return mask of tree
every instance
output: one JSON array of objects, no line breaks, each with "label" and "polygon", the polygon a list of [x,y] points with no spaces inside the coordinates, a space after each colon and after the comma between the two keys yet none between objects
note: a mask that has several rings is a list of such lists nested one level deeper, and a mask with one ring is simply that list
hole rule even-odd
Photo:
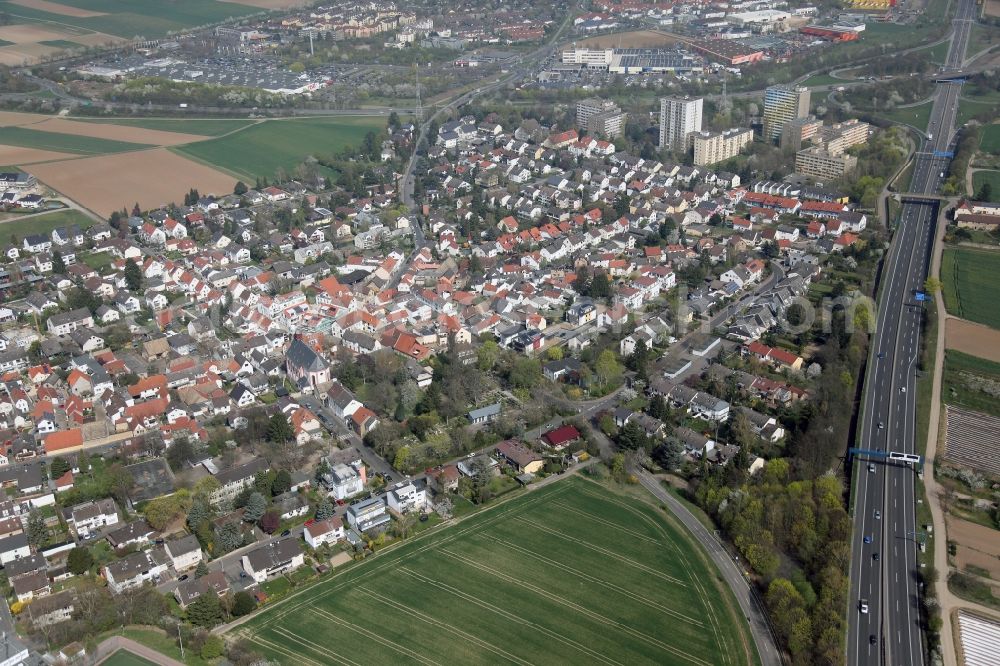
[{"label": "tree", "polygon": [[976,198],[980,201],[988,202],[992,201],[992,185],[988,182],[984,182],[978,192]]},{"label": "tree", "polygon": [[172,523],[179,518],[187,514],[192,505],[192,499],[190,494],[186,489],[181,489],[177,493],[156,498],[148,502],[142,510],[148,523],[157,531],[163,531]]},{"label": "tree", "polygon": [[279,470],[275,476],[271,486],[271,492],[273,496],[277,496],[289,491],[292,485],[292,479],[290,473],[285,470]]},{"label": "tree", "polygon": [[200,498],[193,502],[187,514],[187,523],[190,529],[194,531],[203,523],[208,522],[211,518],[211,509],[206,499]]},{"label": "tree", "polygon": [[276,510],[272,509],[267,511],[266,511],[260,520],[260,526],[263,531],[268,534],[272,534],[279,528],[281,520],[279,514]]},{"label": "tree", "polygon": [[615,440],[616,445],[621,449],[628,450],[644,450],[649,448],[649,439],[642,427],[634,420],[630,420],[620,429]]},{"label": "tree", "polygon": [[244,510],[243,518],[246,522],[255,523],[262,518],[267,508],[267,502],[264,496],[258,492],[254,492],[250,495]]},{"label": "tree", "polygon": [[61,478],[66,472],[71,470],[71,464],[62,457],[55,457],[49,465],[50,478],[54,480]]},{"label": "tree", "polygon": [[564,352],[562,347],[552,346],[546,352],[546,356],[549,360],[553,361],[562,360],[564,356]]},{"label": "tree", "polygon": [[321,500],[317,506],[315,517],[317,521],[325,520],[333,516],[335,511],[333,504],[327,499]]},{"label": "tree", "polygon": [[232,613],[233,617],[240,617],[249,614],[255,609],[256,605],[254,597],[249,593],[245,591],[240,591],[233,596]]},{"label": "tree", "polygon": [[45,523],[45,520],[40,511],[36,509],[32,509],[29,515],[27,525],[27,540],[31,546],[38,550],[44,545],[48,537],[48,530]]},{"label": "tree", "polygon": [[66,265],[61,252],[57,250],[53,254],[53,272],[57,274],[66,274]]},{"label": "tree", "polygon": [[477,353],[477,363],[479,370],[486,371],[492,370],[496,363],[500,353],[499,346],[494,340],[486,340],[481,345]]},{"label": "tree", "polygon": [[590,282],[591,278],[589,269],[585,264],[577,270],[576,276],[572,284],[574,290],[581,295],[589,295]]},{"label": "tree", "polygon": [[203,593],[193,602],[186,608],[186,615],[189,622],[194,625],[207,628],[211,628],[220,622],[222,618],[222,609],[220,601],[217,595],[213,593]]},{"label": "tree", "polygon": [[236,549],[243,545],[243,534],[240,525],[235,521],[226,523],[216,531],[216,538],[215,543],[217,547],[215,554],[222,554]]},{"label": "tree", "polygon": [[128,495],[132,488],[135,482],[130,472],[123,467],[120,463],[114,463],[105,471],[105,482],[106,492],[114,496],[121,504],[125,504],[128,499]]},{"label": "tree", "polygon": [[621,192],[614,198],[613,207],[618,216],[623,216],[630,212],[631,200],[628,194]]},{"label": "tree", "polygon": [[195,579],[201,578],[209,574],[209,569],[206,562],[202,558],[198,563],[195,570],[194,575]]},{"label": "tree", "polygon": [[236,182],[233,191],[235,195],[241,196],[247,193],[249,187],[241,180]]},{"label": "tree", "polygon": [[70,572],[76,575],[81,575],[90,570],[94,563],[93,557],[89,549],[85,547],[75,547],[69,553],[67,559],[67,566]]},{"label": "tree", "polygon": [[932,295],[937,293],[941,288],[941,283],[939,279],[935,277],[931,276],[926,279],[924,283],[924,289],[926,293]]},{"label": "tree", "polygon": [[617,360],[613,351],[609,349],[604,349],[599,356],[595,364],[594,370],[598,380],[601,384],[606,386],[615,382],[621,377],[622,371],[622,367]]},{"label": "tree", "polygon": [[286,443],[294,437],[294,432],[286,416],[279,412],[273,415],[269,421],[267,433],[268,440],[277,443]]},{"label": "tree", "polygon": [[590,286],[590,295],[594,298],[609,298],[611,295],[611,285],[607,274],[603,272],[597,272],[592,279]]},{"label": "tree", "polygon": [[514,361],[511,367],[508,379],[511,384],[514,388],[525,388],[529,389],[535,386],[542,378],[542,370],[540,360],[522,356],[518,356]]},{"label": "tree", "polygon": [[137,292],[142,288],[143,276],[141,270],[138,265],[132,258],[126,259],[124,270],[124,276],[128,289],[133,292]]}]

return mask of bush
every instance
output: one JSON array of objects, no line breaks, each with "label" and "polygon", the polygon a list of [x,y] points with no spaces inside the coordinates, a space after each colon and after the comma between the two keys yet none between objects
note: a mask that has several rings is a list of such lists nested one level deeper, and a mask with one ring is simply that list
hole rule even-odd
[{"label": "bush", "polygon": [[207,660],[211,660],[222,656],[224,649],[224,643],[221,637],[214,635],[208,635],[205,639],[200,651],[201,658]]}]

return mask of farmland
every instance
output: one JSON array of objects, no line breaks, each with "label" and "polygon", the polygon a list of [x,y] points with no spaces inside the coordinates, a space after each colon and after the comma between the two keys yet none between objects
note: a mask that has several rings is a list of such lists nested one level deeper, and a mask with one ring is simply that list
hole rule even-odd
[{"label": "farmland", "polygon": [[86,228],[94,224],[94,220],[78,210],[72,209],[65,209],[42,214],[18,217],[0,221],[0,236],[5,242],[16,236],[19,242],[24,236],[31,234],[48,234],[54,229],[71,224],[77,224],[82,228]]},{"label": "farmland", "polygon": [[105,218],[113,211],[139,203],[141,208],[147,209],[180,201],[189,188],[198,188],[201,192],[222,195],[232,192],[235,179],[219,171],[186,159],[163,147],[150,150],[95,156],[33,165],[30,170],[40,181]]},{"label": "farmland", "polygon": [[65,133],[43,131],[31,129],[24,127],[9,126],[0,128],[0,144],[67,153],[86,154],[105,154],[129,151],[152,147],[150,144],[142,144],[111,140]]},{"label": "farmland", "polygon": [[989,183],[992,192],[1000,192],[1000,171],[979,169],[973,172],[973,191],[978,193],[984,183]]},{"label": "farmland", "polygon": [[214,137],[241,129],[253,123],[255,121],[244,119],[163,118],[110,118],[92,119],[74,118],[75,121],[96,124],[104,124],[144,129]]},{"label": "farmland", "polygon": [[946,351],[942,387],[942,401],[947,404],[962,407],[1000,418],[1000,364],[950,349]]},{"label": "farmland", "polygon": [[992,124],[986,126],[982,131],[980,145],[981,149],[987,152],[1000,155],[1000,125],[996,124]]},{"label": "farmland", "polygon": [[219,2],[212,0],[172,0],[168,2],[151,2],[147,0],[58,0],[54,2],[34,2],[30,0],[4,0],[0,5],[0,9],[12,15],[17,21],[26,19],[37,22],[50,22],[72,26],[89,31],[101,32],[127,39],[140,35],[149,38],[163,37],[168,33],[260,12],[260,8],[229,2]]},{"label": "farmland", "polygon": [[616,495],[604,487],[580,478],[570,478],[502,503],[448,526],[431,530],[299,592],[233,630],[249,638],[269,659],[298,664],[418,662],[425,663],[658,663],[732,665],[758,662],[743,619],[734,611],[735,601],[686,534],[653,505]]},{"label": "farmland", "polygon": [[310,155],[328,155],[348,145],[359,145],[367,131],[378,131],[385,126],[385,119],[377,116],[365,117],[312,118],[308,119],[269,120],[225,136],[175,148],[179,153],[246,179],[252,179],[258,176],[272,177],[278,169],[291,170]]},{"label": "farmland", "polygon": [[946,308],[950,314],[996,328],[1000,328],[1000,308],[996,307],[994,276],[1000,273],[1000,253],[987,250],[947,247],[942,257],[941,278]]}]

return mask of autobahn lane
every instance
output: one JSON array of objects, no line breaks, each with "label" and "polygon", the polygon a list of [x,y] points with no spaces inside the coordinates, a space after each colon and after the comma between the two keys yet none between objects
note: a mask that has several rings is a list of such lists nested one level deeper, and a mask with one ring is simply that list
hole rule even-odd
[{"label": "autobahn lane", "polygon": [[[854,664],[923,665],[925,656],[921,630],[915,469],[878,458],[863,460],[854,483],[854,537],[851,561],[851,609],[848,621],[848,660]],[[895,236],[887,258],[863,401],[863,412],[859,424],[859,447],[878,451],[916,454],[916,369],[919,356],[923,307],[914,300],[925,279],[938,208],[932,202],[904,202]],[[916,194],[936,194],[950,160],[942,154],[951,149],[961,83],[941,81],[936,88],[926,139],[916,157],[909,191]],[[953,23],[954,27],[944,70],[954,71],[963,65],[975,8],[973,0],[960,0]]]}]

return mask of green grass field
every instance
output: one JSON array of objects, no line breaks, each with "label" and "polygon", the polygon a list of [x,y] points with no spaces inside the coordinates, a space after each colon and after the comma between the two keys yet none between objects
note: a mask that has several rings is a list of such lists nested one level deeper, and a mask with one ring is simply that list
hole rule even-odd
[{"label": "green grass field", "polygon": [[942,380],[942,400],[946,403],[1000,417],[1000,398],[990,392],[1000,386],[1000,364],[954,350],[948,349],[945,354],[944,370]]},{"label": "green grass field", "polygon": [[154,663],[128,650],[120,649],[114,653],[103,662],[101,662],[102,666],[152,666]]},{"label": "green grass field", "polygon": [[219,136],[246,127],[255,121],[247,119],[171,118],[71,118],[75,121],[86,122],[98,124],[109,124],[180,133],[187,133],[211,137]]},{"label": "green grass field", "polygon": [[947,311],[956,316],[1000,329],[1000,307],[997,308],[995,275],[1000,274],[1000,252],[967,248],[947,247],[942,257],[941,276],[944,298]]},{"label": "green grass field", "polygon": [[994,197],[1000,194],[1000,171],[988,170],[980,170],[973,173],[973,194],[978,193],[984,183],[989,183]]},{"label": "green grass field", "polygon": [[74,135],[70,134],[44,131],[12,126],[0,127],[0,144],[69,153],[96,155],[132,151],[151,147],[149,145]]},{"label": "green grass field", "polygon": [[846,80],[834,77],[828,74],[818,74],[812,76],[801,82],[801,86],[810,87],[832,85],[842,85]]},{"label": "green grass field", "polygon": [[985,151],[995,154],[1000,154],[1000,124],[991,124],[983,128],[981,135],[981,139],[980,148]]},{"label": "green grass field", "polygon": [[19,245],[24,236],[37,233],[49,234],[54,229],[71,224],[77,224],[83,229],[91,226],[96,222],[83,213],[74,209],[64,209],[29,217],[13,218],[0,222],[0,238],[5,245],[12,237],[16,237]]},{"label": "green grass field", "polygon": [[5,1],[0,3],[0,9],[10,14],[14,23],[30,20],[56,22],[62,27],[69,25],[86,30],[106,33],[125,38],[140,36],[148,38],[162,37],[168,33],[248,15],[259,13],[264,10],[246,5],[212,0],[175,0],[163,1],[141,0],[59,0],[59,4],[66,5],[95,12],[105,12],[102,16],[76,17],[53,13],[31,8]]},{"label": "green grass field", "polygon": [[368,131],[378,131],[385,127],[386,118],[376,117],[347,117],[282,120],[268,120],[226,136],[173,148],[179,153],[246,179],[252,179],[257,176],[272,177],[279,168],[291,170],[308,156],[330,154],[348,145],[359,145]]},{"label": "green grass field", "polygon": [[83,48],[83,45],[78,43],[66,40],[49,40],[45,41],[40,41],[39,44],[61,49],[70,50],[81,48]]},{"label": "green grass field", "polygon": [[928,102],[912,107],[897,109],[887,112],[879,112],[878,115],[891,121],[911,125],[921,130],[925,130],[929,121],[931,108],[931,103]]},{"label": "green grass field", "polygon": [[653,505],[613,493],[601,485],[579,478],[570,478],[496,505],[453,525],[425,533],[293,595],[234,630],[250,639],[265,655],[280,662],[317,666],[330,663],[484,663],[549,664],[562,663],[735,665],[758,662],[742,615],[734,612],[735,601],[687,535]]}]

